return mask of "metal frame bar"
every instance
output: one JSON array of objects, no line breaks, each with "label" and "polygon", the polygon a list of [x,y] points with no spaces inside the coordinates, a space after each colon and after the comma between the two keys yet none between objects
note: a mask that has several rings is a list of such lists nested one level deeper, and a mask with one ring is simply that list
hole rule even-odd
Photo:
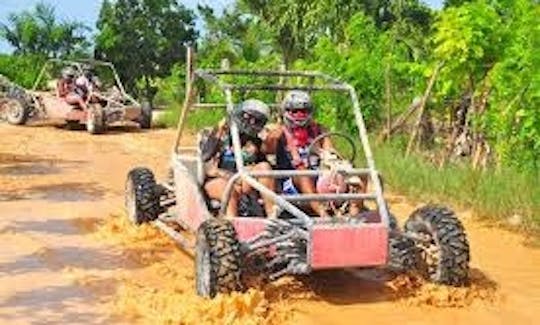
[{"label": "metal frame bar", "polygon": [[341,85],[331,85],[321,86],[299,85],[294,86],[278,85],[271,85],[253,84],[251,85],[227,85],[226,87],[231,90],[236,90],[245,91],[249,90],[272,91],[290,90],[313,91],[348,91],[348,87]]}]

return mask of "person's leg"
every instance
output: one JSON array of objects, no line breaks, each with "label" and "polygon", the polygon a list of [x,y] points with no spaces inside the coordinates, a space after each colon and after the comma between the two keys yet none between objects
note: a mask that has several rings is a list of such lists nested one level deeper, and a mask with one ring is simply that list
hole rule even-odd
[{"label": "person's leg", "polygon": [[[308,176],[298,176],[293,179],[295,185],[300,192],[304,194],[313,194],[317,193],[314,180]],[[320,202],[316,201],[310,201],[309,204],[312,210],[316,213],[321,217],[326,217],[327,215],[326,211],[324,210],[323,206]]]},{"label": "person's leg", "polygon": [[[228,183],[228,179],[219,177],[207,181],[204,187],[207,194],[209,198],[221,201],[225,188]],[[229,219],[238,215],[239,186],[234,186],[226,211],[226,215]]]},{"label": "person's leg", "polygon": [[[271,216],[273,212],[274,204],[273,200],[267,196],[261,194],[264,204],[264,208],[267,216]],[[275,179],[267,177],[265,178],[259,178],[259,182],[266,187],[275,193]],[[273,169],[270,164],[266,162],[261,162],[249,168],[250,170],[257,171],[269,171]],[[254,189],[247,184],[243,182],[242,187],[243,193],[248,193]]]}]

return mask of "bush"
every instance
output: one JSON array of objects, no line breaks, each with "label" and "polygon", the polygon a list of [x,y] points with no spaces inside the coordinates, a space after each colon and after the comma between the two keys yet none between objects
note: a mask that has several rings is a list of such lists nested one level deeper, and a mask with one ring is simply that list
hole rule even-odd
[{"label": "bush", "polygon": [[26,56],[4,55],[0,55],[0,73],[16,84],[26,88],[31,88],[36,80],[45,60],[39,56]]}]

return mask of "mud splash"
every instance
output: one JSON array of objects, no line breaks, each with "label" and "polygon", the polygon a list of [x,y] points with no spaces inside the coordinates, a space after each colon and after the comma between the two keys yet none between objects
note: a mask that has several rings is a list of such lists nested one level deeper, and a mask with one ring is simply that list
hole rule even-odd
[{"label": "mud splash", "polygon": [[136,271],[124,273],[118,280],[118,288],[112,306],[112,313],[130,319],[156,324],[168,324],[172,323],[191,324],[207,323],[212,324],[281,324],[293,322],[295,314],[290,302],[310,295],[300,282],[291,279],[286,279],[251,289],[244,293],[234,293],[230,295],[220,295],[212,300],[203,299],[197,296],[194,289],[193,267],[192,260],[177,249],[169,239],[153,227],[145,225],[136,228],[130,224],[125,217],[113,216],[98,224],[94,235],[101,240],[124,247],[124,252],[131,260],[145,267]]},{"label": "mud splash", "polygon": [[469,285],[465,287],[457,287],[438,285],[426,282],[423,278],[415,274],[407,275],[401,275],[387,283],[388,288],[392,291],[392,294],[407,306],[427,306],[439,308],[461,308],[469,306],[475,303],[483,303],[494,304],[500,300],[497,284],[486,276],[480,270],[474,269],[471,272],[471,280]]},{"label": "mud splash", "polygon": [[[302,280],[287,278],[268,284],[256,282],[254,287],[245,292],[219,296],[213,300],[200,299],[194,291],[193,261],[174,246],[171,240],[153,227],[146,225],[135,227],[123,216],[116,215],[99,222],[97,226],[88,221],[82,224],[83,228],[96,230],[94,235],[101,240],[123,247],[124,256],[144,267],[136,271],[125,272],[118,280],[118,289],[111,307],[112,314],[130,319],[157,324],[181,323],[186,324],[206,323],[247,324],[275,324],[294,323],[301,313],[299,307],[304,302],[313,302],[325,299],[318,289],[326,280],[343,282],[341,286],[353,287],[360,279],[348,277],[327,275],[310,277]],[[460,308],[469,306],[477,302],[492,304],[498,300],[497,286],[479,271],[474,269],[470,286],[462,288],[440,286],[424,282],[419,276],[412,275],[402,276],[383,282],[379,288],[377,283],[361,284],[369,290],[380,291],[381,298],[390,301],[396,301],[407,306],[427,306],[437,308]]]}]

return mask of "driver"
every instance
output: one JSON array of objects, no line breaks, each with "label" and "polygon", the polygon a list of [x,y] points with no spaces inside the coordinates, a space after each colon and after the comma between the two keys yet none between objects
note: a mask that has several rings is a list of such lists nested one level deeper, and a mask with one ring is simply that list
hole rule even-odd
[{"label": "driver", "polygon": [[[321,126],[313,120],[314,106],[310,95],[303,91],[293,90],[286,94],[281,105],[281,109],[283,125],[275,132],[269,133],[267,142],[268,146],[266,150],[270,153],[275,153],[277,169],[286,170],[292,170],[319,169],[319,158],[311,155],[309,148],[317,137],[325,132]],[[284,179],[282,185],[285,194],[295,194],[299,192],[307,194],[322,193],[344,193],[347,189],[344,178],[339,175],[328,176],[324,175],[316,179],[310,176],[300,176]],[[329,153],[336,152],[329,137],[325,137],[313,145],[317,148]],[[315,201],[309,201],[310,207],[320,217],[328,217],[327,206]],[[357,210],[350,213],[356,214]],[[354,206],[359,206],[355,202]]]},{"label": "driver", "polygon": [[[259,134],[263,129],[269,117],[269,108],[265,103],[254,99],[248,99],[238,105],[232,114],[232,118],[236,123],[239,129],[243,160],[247,170],[268,171],[272,169],[261,150],[262,144]],[[207,142],[213,147],[204,154],[203,160],[211,162],[206,170],[206,181],[204,188],[208,196],[213,199],[221,200],[226,186],[231,176],[237,172],[232,141],[230,137],[228,121],[224,118],[212,132],[211,137]],[[239,181],[234,188],[226,210],[227,218],[238,216],[238,203],[241,195],[251,193],[254,189],[247,184]],[[271,216],[273,211],[273,201],[263,196],[264,208],[267,216]],[[275,191],[274,178],[259,178],[260,183],[272,191]]]},{"label": "driver", "polygon": [[[283,124],[275,130],[269,132],[266,142],[267,146],[266,149],[268,153],[275,153],[276,157],[276,167],[280,170],[293,170],[318,169],[318,161],[311,159],[308,152],[308,148],[315,138],[323,133],[322,127],[317,123],[313,121],[314,106],[309,93],[302,91],[294,90],[287,93],[284,98],[281,105],[281,112]],[[284,179],[282,184],[283,192],[289,194],[296,194],[300,192],[308,194],[312,194],[317,192],[315,182],[311,176],[298,176],[291,178]],[[314,201],[310,201],[310,207],[316,214],[322,217],[327,216],[326,209],[318,202]],[[325,138],[317,144],[321,148],[327,150],[332,150],[332,145],[329,138]]]}]

